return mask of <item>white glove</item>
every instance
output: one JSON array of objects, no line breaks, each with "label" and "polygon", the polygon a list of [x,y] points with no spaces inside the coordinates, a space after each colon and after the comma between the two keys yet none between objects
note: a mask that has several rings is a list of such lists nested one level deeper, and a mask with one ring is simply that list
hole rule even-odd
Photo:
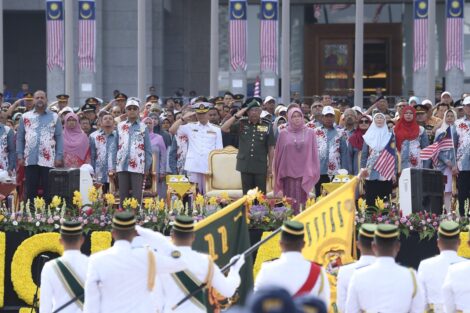
[{"label": "white glove", "polygon": [[233,261],[237,260],[236,261],[231,267],[231,271],[230,271],[231,273],[233,268],[233,272],[234,272],[238,273],[245,263],[245,255],[243,254],[241,255],[236,255],[230,259],[230,265]]}]

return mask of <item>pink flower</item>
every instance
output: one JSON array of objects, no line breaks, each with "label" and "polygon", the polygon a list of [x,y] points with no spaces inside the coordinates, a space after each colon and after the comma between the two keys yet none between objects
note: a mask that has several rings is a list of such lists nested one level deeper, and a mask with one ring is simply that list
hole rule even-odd
[{"label": "pink flower", "polygon": [[382,222],[383,218],[382,220],[382,217],[378,217],[377,220],[378,222]]},{"label": "pink flower", "polygon": [[82,217],[78,217],[78,222],[82,223],[83,222],[83,218]]},{"label": "pink flower", "polygon": [[88,224],[88,220],[86,218],[84,221],[83,219],[83,224],[86,224],[84,225]]},{"label": "pink flower", "polygon": [[50,218],[47,219],[47,223],[50,224],[52,224],[54,221],[54,219],[50,217]]},{"label": "pink flower", "polygon": [[399,225],[399,221],[395,221],[395,225],[399,226],[397,225]]}]

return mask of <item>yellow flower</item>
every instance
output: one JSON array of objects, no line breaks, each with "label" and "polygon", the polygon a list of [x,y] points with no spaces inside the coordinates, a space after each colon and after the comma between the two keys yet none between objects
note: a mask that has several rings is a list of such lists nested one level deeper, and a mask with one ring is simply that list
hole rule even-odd
[{"label": "yellow flower", "polygon": [[113,194],[109,193],[108,193],[104,195],[105,200],[108,205],[114,205],[115,201],[115,198]]},{"label": "yellow flower", "polygon": [[225,192],[220,193],[222,194],[220,195],[221,199],[226,200],[230,200],[229,194],[228,193],[224,191]]},{"label": "yellow flower", "polygon": [[309,198],[308,200],[307,198],[306,204],[306,208],[308,208],[314,205],[315,203],[315,199],[313,198]]},{"label": "yellow flower", "polygon": [[158,205],[159,210],[164,210],[166,205],[164,199],[160,199],[160,201]]},{"label": "yellow flower", "polygon": [[53,208],[55,208],[59,207],[62,202],[62,201],[61,197],[57,196],[55,196],[52,198],[51,205],[49,205]]},{"label": "yellow flower", "polygon": [[217,198],[213,196],[211,198],[210,196],[209,203],[211,205],[217,205]]},{"label": "yellow flower", "polygon": [[43,198],[41,197],[35,197],[34,200],[34,207],[36,210],[40,210],[42,211],[45,207],[45,202]]},{"label": "yellow flower", "polygon": [[78,207],[81,207],[82,205],[82,201],[81,194],[78,190],[74,191],[73,199],[72,200],[72,204]]},{"label": "yellow flower", "polygon": [[269,217],[265,217],[267,216],[263,217],[262,221],[266,223],[268,223],[270,221]]},{"label": "yellow flower", "polygon": [[144,201],[144,208],[147,210],[153,209],[154,205],[154,200],[151,198],[145,198]]},{"label": "yellow flower", "polygon": [[205,201],[203,195],[199,194],[197,194],[195,201],[195,203],[196,205],[201,207],[204,206]]},{"label": "yellow flower", "polygon": [[95,187],[93,186],[89,188],[88,193],[88,198],[91,203],[93,203],[97,201],[98,199],[98,193]]},{"label": "yellow flower", "polygon": [[358,201],[358,206],[360,209],[364,209],[366,205],[366,203],[364,199],[363,198],[359,198]]},{"label": "yellow flower", "polygon": [[376,207],[380,210],[384,209],[384,202],[382,198],[381,200],[378,196],[375,201],[375,203]]}]

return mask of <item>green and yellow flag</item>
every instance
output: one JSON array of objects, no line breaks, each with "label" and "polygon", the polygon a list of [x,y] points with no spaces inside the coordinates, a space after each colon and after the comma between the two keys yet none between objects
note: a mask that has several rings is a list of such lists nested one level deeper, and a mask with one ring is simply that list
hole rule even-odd
[{"label": "green and yellow flag", "polygon": [[[250,247],[250,243],[245,206],[246,196],[232,203],[220,211],[195,224],[196,239],[193,244],[193,249],[202,252],[210,254],[214,262],[221,268],[229,263],[230,259],[234,256],[242,253]],[[241,285],[239,289],[240,301],[243,303],[247,295],[253,288],[253,270],[251,257],[247,257],[245,264],[240,271],[241,281]],[[209,307],[208,312],[211,312]]]}]

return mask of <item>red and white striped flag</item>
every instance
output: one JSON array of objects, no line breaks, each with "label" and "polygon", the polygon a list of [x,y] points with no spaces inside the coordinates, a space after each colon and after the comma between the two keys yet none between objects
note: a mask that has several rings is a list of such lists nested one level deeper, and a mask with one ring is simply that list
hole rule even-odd
[{"label": "red and white striped flag", "polygon": [[96,72],[95,57],[96,27],[95,16],[95,0],[89,0],[87,1],[79,1],[79,46],[78,50],[79,68],[80,72],[86,69],[93,72]]},{"label": "red and white striped flag", "polygon": [[447,0],[446,9],[446,56],[447,56],[445,70],[449,70],[454,67],[460,70],[464,71],[463,52],[463,23],[464,11],[463,0]]},{"label": "red and white striped flag", "polygon": [[257,76],[254,86],[254,95],[252,96],[256,97],[260,97],[260,81],[259,76]]},{"label": "red and white striped flag", "polygon": [[57,1],[49,0],[46,3],[46,21],[47,43],[47,65],[49,72],[56,66],[64,70],[64,25],[63,4],[61,0]]},{"label": "red and white striped flag", "polygon": [[391,147],[392,141],[391,139],[389,142],[381,152],[379,156],[374,165],[374,169],[383,177],[387,180],[391,180],[395,173],[395,159],[396,151]]},{"label": "red and white striped flag", "polygon": [[246,0],[230,0],[229,7],[230,22],[229,23],[230,51],[230,60],[231,66],[234,71],[242,71],[246,70],[247,63],[246,62],[247,33],[247,5]]},{"label": "red and white striped flag", "polygon": [[439,153],[442,151],[452,149],[454,148],[452,137],[451,127],[449,126],[446,131],[442,133],[437,136],[434,143],[424,148],[420,152],[420,159],[425,160],[432,159],[433,164],[437,164]]},{"label": "red and white striped flag", "polygon": [[428,0],[414,0],[414,71],[417,71],[423,68],[425,68],[428,60],[427,50],[428,44]]},{"label": "red and white striped flag", "polygon": [[260,68],[262,72],[268,71],[277,73],[278,65],[278,0],[261,0],[260,44]]},{"label": "red and white striped flag", "polygon": [[329,7],[330,13],[333,13],[348,9],[353,4],[331,4]]}]

